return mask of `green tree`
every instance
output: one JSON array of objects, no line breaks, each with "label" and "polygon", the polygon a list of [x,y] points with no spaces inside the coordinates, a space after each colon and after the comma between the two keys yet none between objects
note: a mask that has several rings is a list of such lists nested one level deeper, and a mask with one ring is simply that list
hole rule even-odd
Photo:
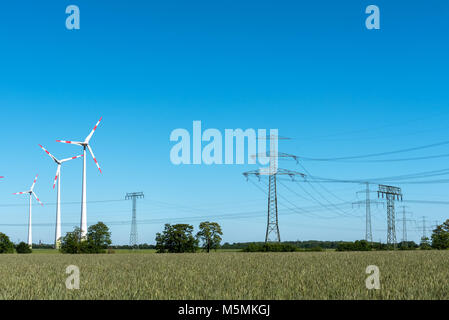
[{"label": "green tree", "polygon": [[431,247],[430,242],[428,237],[423,237],[421,238],[420,249],[423,250],[431,250]]},{"label": "green tree", "polygon": [[87,247],[85,241],[80,241],[81,237],[81,230],[79,227],[75,227],[73,232],[67,232],[65,236],[61,238],[60,248],[60,252],[64,253],[73,254],[83,253],[87,251]]},{"label": "green tree", "polygon": [[201,241],[203,245],[203,249],[209,253],[211,249],[216,250],[220,245],[222,239],[221,237],[223,234],[221,228],[219,224],[215,222],[211,222],[205,221],[207,222],[201,222],[199,226],[200,230],[197,234],[197,239]]},{"label": "green tree", "polygon": [[89,253],[105,253],[107,248],[111,245],[111,234],[108,227],[102,222],[98,222],[97,224],[93,225],[88,228],[87,239],[87,245]]},{"label": "green tree", "polygon": [[444,249],[448,249],[449,247],[449,219],[448,219],[441,225],[437,226],[437,227],[433,232],[432,237],[431,235],[432,241],[432,248],[441,250]]},{"label": "green tree", "polygon": [[89,227],[86,238],[81,240],[81,229],[75,226],[74,231],[66,233],[66,236],[62,237],[61,242],[60,251],[63,253],[73,254],[86,253],[105,253],[107,248],[111,243],[111,235],[107,226],[103,222],[98,222],[98,223]]},{"label": "green tree", "polygon": [[14,245],[6,234],[0,233],[0,253],[14,253]]},{"label": "green tree", "polygon": [[371,251],[371,246],[369,242],[365,240],[356,240],[354,243],[354,250],[357,251]]},{"label": "green tree", "polygon": [[337,246],[337,251],[371,251],[372,248],[370,243],[368,241],[364,240],[357,240],[354,242],[340,242]]},{"label": "green tree", "polygon": [[19,254],[27,254],[32,253],[32,250],[28,244],[24,242],[20,242],[16,247],[16,252]]},{"label": "green tree", "polygon": [[164,252],[172,253],[195,252],[197,248],[198,244],[198,240],[192,235],[193,231],[193,226],[186,224],[177,224],[175,225],[165,224],[165,228],[163,232],[156,234],[156,249],[158,253],[166,253]]}]

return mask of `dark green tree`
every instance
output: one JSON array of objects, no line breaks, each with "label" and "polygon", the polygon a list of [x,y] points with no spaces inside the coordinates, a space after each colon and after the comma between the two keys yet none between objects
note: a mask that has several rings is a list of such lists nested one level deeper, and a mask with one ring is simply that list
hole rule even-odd
[{"label": "dark green tree", "polygon": [[432,237],[431,235],[432,241],[432,248],[441,250],[448,249],[449,247],[449,219],[448,219],[441,225],[437,226],[437,227],[433,232]]},{"label": "dark green tree", "polygon": [[203,249],[209,253],[211,249],[215,250],[219,248],[222,239],[221,237],[223,234],[221,228],[219,224],[215,222],[211,222],[205,221],[207,222],[201,222],[199,226],[200,230],[197,234],[197,239],[203,243]]},{"label": "dark green tree", "polygon": [[67,232],[65,236],[61,238],[60,251],[63,253],[73,254],[84,253],[87,251],[87,247],[85,241],[80,241],[81,237],[81,230],[79,227],[75,227],[73,232]]},{"label": "dark green tree", "polygon": [[87,235],[85,239],[81,239],[81,229],[75,226],[74,231],[66,233],[66,236],[62,237],[61,242],[60,251],[63,253],[73,254],[86,253],[105,253],[107,248],[111,243],[111,235],[107,226],[103,222],[98,222],[98,223],[89,227],[88,230]]},{"label": "dark green tree", "polygon": [[87,239],[87,245],[89,253],[105,253],[107,248],[111,245],[111,234],[108,227],[102,222],[98,222],[97,224],[93,225],[88,228]]},{"label": "dark green tree", "polygon": [[27,254],[32,253],[32,250],[28,244],[24,242],[20,242],[16,247],[16,252],[19,254]]},{"label": "dark green tree", "polygon": [[369,251],[372,249],[371,245],[368,241],[364,240],[357,240],[354,242],[340,242],[337,247],[337,251]]},{"label": "dark green tree", "polygon": [[165,228],[163,232],[156,234],[156,249],[158,253],[166,253],[164,252],[172,253],[195,252],[197,248],[198,244],[198,240],[193,236],[193,226],[186,224],[177,224],[175,225],[165,224]]},{"label": "dark green tree", "polygon": [[354,243],[354,250],[357,251],[371,251],[371,246],[369,242],[365,240],[356,240]]},{"label": "dark green tree", "polygon": [[14,253],[14,245],[6,234],[0,233],[0,253]]},{"label": "dark green tree", "polygon": [[421,238],[420,249],[423,250],[431,250],[432,246],[431,248],[430,242],[428,237],[423,237]]}]

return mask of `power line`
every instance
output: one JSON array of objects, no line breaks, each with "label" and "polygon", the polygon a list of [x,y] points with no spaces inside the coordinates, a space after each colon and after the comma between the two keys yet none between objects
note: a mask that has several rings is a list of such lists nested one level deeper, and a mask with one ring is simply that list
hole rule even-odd
[{"label": "power line", "polygon": [[[404,158],[392,159],[388,159],[368,160],[364,160],[346,161],[342,161],[340,162],[353,163],[374,163],[395,162],[412,161],[425,160],[432,159],[449,157],[449,154],[440,154],[438,155],[425,156],[415,157]],[[323,161],[325,160],[320,160]]]},{"label": "power line", "polygon": [[[328,193],[332,195],[335,198],[340,201],[346,201],[339,197],[329,190],[323,185],[318,181],[315,182],[319,185],[317,186],[319,186]],[[301,167],[302,167],[304,171],[313,182],[315,180],[312,174],[300,163],[299,163]],[[307,181],[310,182],[310,180]]]},{"label": "power line", "polygon": [[393,151],[374,153],[361,155],[347,156],[343,157],[325,158],[302,157],[298,157],[302,160],[315,161],[335,161],[355,159],[374,157],[393,154],[408,152],[430,148],[436,147],[449,144],[449,141],[444,141],[437,143],[431,144],[415,147],[397,150]]},{"label": "power line", "polygon": [[[298,196],[300,195],[298,194],[293,190],[286,185],[281,182],[278,182],[288,190]],[[283,199],[293,205],[297,208],[301,210],[305,210],[302,208],[300,208],[295,205],[289,200],[281,195],[279,196],[283,198]],[[315,214],[312,216],[317,216],[321,218],[325,218],[325,217]],[[327,210],[329,209],[322,205],[322,203],[318,202],[321,206],[322,206]],[[309,193],[305,190],[309,195],[311,194]]]},{"label": "power line", "polygon": [[[393,123],[387,124],[380,126],[355,130],[340,132],[319,136],[305,137],[305,139],[309,140],[316,139],[320,139],[344,135],[351,135],[351,138],[353,138],[354,134],[365,132],[369,132],[374,130],[377,132],[381,129],[391,127],[395,127],[399,125],[404,125],[409,124],[415,122],[422,122],[423,118],[421,116],[420,118],[407,121],[401,121],[398,123]],[[438,113],[431,116],[425,118],[433,118],[439,116],[448,114],[446,113],[448,112],[444,112],[442,113]]]},{"label": "power line", "polygon": [[[398,182],[401,180],[419,179],[433,176],[448,175],[449,173],[449,168],[442,169],[415,173],[396,176],[385,177],[375,178],[351,179],[344,179],[330,178],[315,176],[308,176],[308,179],[313,179],[315,183],[333,182],[334,183],[362,183],[369,182],[374,184],[381,183],[391,182],[396,181],[401,184],[414,183],[409,181]],[[306,182],[310,182],[307,179]],[[415,182],[420,182],[419,180]]]},{"label": "power line", "polygon": [[[98,203],[117,202],[123,202],[127,200],[121,199],[113,199],[111,200],[104,200],[88,201],[85,203]],[[26,206],[28,205],[18,204],[0,204],[0,207],[19,207]],[[82,202],[80,201],[77,201],[73,202],[60,202],[60,204],[69,205],[74,205],[79,204]],[[45,206],[53,206],[57,205],[57,203],[45,203]]]},{"label": "power line", "polygon": [[[288,213],[284,213],[283,215],[290,214],[299,214],[310,217],[327,220],[337,218],[341,219],[341,215],[334,217],[323,216],[316,213],[316,212],[326,210],[324,211],[329,211],[329,208],[333,206],[346,206],[351,204],[351,202],[345,202],[337,204],[327,205],[323,204],[316,199],[320,205],[319,206],[305,207],[299,207],[287,198],[278,192],[278,196],[286,202],[292,205],[294,208],[286,206],[281,202],[279,205],[290,211]],[[268,193],[251,179],[247,180],[252,183],[258,189],[266,195]],[[290,188],[286,185],[282,183],[280,184],[291,192],[300,197],[308,200]],[[323,208],[320,210],[318,210],[319,207]],[[269,186],[265,182],[265,186]],[[305,190],[309,195],[309,193]]]}]

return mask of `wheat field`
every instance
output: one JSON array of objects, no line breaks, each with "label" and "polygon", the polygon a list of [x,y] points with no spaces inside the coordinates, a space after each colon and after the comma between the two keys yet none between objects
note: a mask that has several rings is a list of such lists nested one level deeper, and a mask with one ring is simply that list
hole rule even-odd
[{"label": "wheat field", "polygon": [[[0,255],[0,299],[196,299],[346,299],[449,299],[449,251],[387,251],[383,252],[306,252],[284,253],[251,253],[229,252],[186,254],[142,254],[64,255],[60,254]],[[368,290],[365,285],[366,274],[365,270],[368,265],[379,266],[381,288],[377,290]],[[68,276],[65,272],[68,265],[77,265],[80,271],[80,290],[67,290],[65,283]]]}]

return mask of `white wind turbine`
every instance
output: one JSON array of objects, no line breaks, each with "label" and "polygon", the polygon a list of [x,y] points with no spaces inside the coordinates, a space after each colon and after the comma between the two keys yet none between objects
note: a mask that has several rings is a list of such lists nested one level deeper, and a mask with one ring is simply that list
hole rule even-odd
[{"label": "white wind turbine", "polygon": [[60,199],[61,177],[61,167],[62,163],[81,157],[83,157],[83,155],[81,155],[61,160],[59,160],[55,157],[41,145],[39,144],[40,148],[46,152],[53,160],[57,165],[57,169],[56,174],[54,179],[53,190],[55,187],[56,181],[58,181],[57,193],[56,212],[56,218],[55,241],[55,249],[59,249],[60,244],[61,232],[61,222]]},{"label": "white wind turbine", "polygon": [[87,235],[87,216],[86,193],[86,149],[88,149],[92,157],[100,172],[101,173],[100,167],[89,144],[89,140],[90,141],[102,118],[102,116],[91,132],[86,138],[83,142],[73,141],[59,140],[55,140],[58,142],[78,145],[83,147],[83,168],[82,189],[81,212],[81,227],[80,225],[82,239]]},{"label": "white wind turbine", "polygon": [[31,249],[32,243],[32,196],[34,196],[39,203],[43,206],[43,204],[42,203],[34,192],[34,187],[36,183],[38,176],[37,174],[32,185],[29,191],[14,193],[14,195],[27,194],[29,195],[29,214],[28,233],[28,244]]}]

